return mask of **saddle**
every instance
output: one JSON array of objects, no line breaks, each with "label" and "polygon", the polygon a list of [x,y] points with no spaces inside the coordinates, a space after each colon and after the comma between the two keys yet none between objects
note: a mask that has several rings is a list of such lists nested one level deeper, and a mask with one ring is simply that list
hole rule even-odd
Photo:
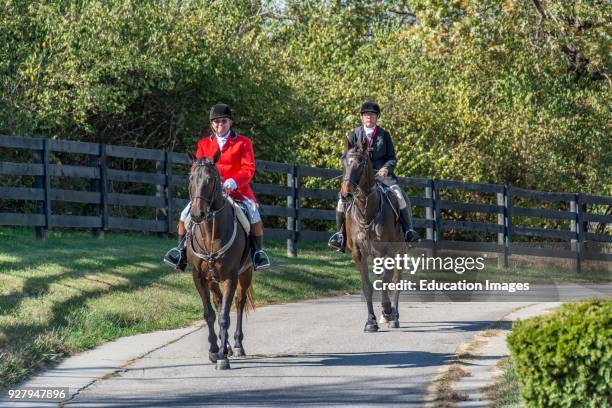
[{"label": "saddle", "polygon": [[[232,205],[236,210],[236,216],[240,224],[243,228],[248,236],[250,233],[250,228],[251,224],[248,211],[246,205],[242,202],[234,199],[228,195],[227,197],[228,203]],[[188,232],[190,230],[191,222],[191,216],[192,215],[188,214],[184,222],[185,227]]]},{"label": "saddle", "polygon": [[251,222],[248,210],[245,204],[241,201],[235,200],[230,196],[228,194],[227,198],[228,202],[234,206],[236,210],[236,215],[241,225],[245,231],[248,237],[250,231]]},{"label": "saddle", "polygon": [[377,188],[381,191],[381,195],[389,204],[395,215],[396,222],[400,217],[399,203],[397,198],[394,192],[388,186],[381,182],[376,181]]}]

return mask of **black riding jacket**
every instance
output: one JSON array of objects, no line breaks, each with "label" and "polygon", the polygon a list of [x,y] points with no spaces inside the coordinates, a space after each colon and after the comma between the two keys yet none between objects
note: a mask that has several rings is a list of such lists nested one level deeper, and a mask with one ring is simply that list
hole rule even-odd
[{"label": "black riding jacket", "polygon": [[[393,173],[397,163],[396,156],[390,134],[386,130],[379,126],[378,125],[370,148],[369,149],[370,158],[372,161],[374,170],[376,171],[385,166],[388,170],[388,177],[393,178],[395,177]],[[362,144],[366,141],[369,142],[369,138],[367,137],[363,125],[353,130],[353,132],[346,138],[350,147]]]}]

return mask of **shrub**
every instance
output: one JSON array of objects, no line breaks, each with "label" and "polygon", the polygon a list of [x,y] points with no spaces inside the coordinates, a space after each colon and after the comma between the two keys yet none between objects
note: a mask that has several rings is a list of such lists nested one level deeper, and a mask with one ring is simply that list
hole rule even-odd
[{"label": "shrub", "polygon": [[553,315],[533,318],[525,321],[516,323],[509,337],[508,342],[517,371],[522,396],[528,406],[539,407],[606,407],[612,404],[611,374],[612,370],[612,301],[594,300],[585,302],[563,305],[561,309]]}]

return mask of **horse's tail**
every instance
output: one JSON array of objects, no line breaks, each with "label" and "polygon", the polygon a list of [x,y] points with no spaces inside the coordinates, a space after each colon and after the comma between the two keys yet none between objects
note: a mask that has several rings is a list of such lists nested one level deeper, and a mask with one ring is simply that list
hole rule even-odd
[{"label": "horse's tail", "polygon": [[252,311],[256,309],[255,302],[253,286],[252,281],[251,284],[248,289],[246,295],[247,295],[247,299],[245,307],[245,312],[247,313],[250,311]]},{"label": "horse's tail", "polygon": [[244,309],[246,315],[248,312],[255,309],[255,303],[253,285],[252,277],[253,271],[251,266],[250,268],[239,275],[238,291],[236,294],[236,302],[240,301],[241,298],[246,297]]}]

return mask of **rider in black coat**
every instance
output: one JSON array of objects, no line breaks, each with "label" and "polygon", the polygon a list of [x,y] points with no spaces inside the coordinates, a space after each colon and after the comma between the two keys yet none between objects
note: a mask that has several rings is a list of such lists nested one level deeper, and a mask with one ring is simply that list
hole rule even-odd
[{"label": "rider in black coat", "polygon": [[[367,142],[369,147],[369,154],[376,172],[376,180],[385,185],[397,196],[400,208],[400,221],[405,232],[405,240],[409,242],[418,240],[418,235],[413,228],[410,203],[408,198],[398,184],[394,174],[397,161],[392,141],[389,133],[384,129],[376,125],[381,110],[377,103],[370,101],[365,101],[362,106],[360,111],[362,126],[358,127],[347,137],[348,145],[353,146],[361,145]],[[344,201],[339,198],[336,215],[336,222],[338,231],[329,239],[329,245],[340,252],[344,252],[346,243],[344,223],[345,217]]]}]

